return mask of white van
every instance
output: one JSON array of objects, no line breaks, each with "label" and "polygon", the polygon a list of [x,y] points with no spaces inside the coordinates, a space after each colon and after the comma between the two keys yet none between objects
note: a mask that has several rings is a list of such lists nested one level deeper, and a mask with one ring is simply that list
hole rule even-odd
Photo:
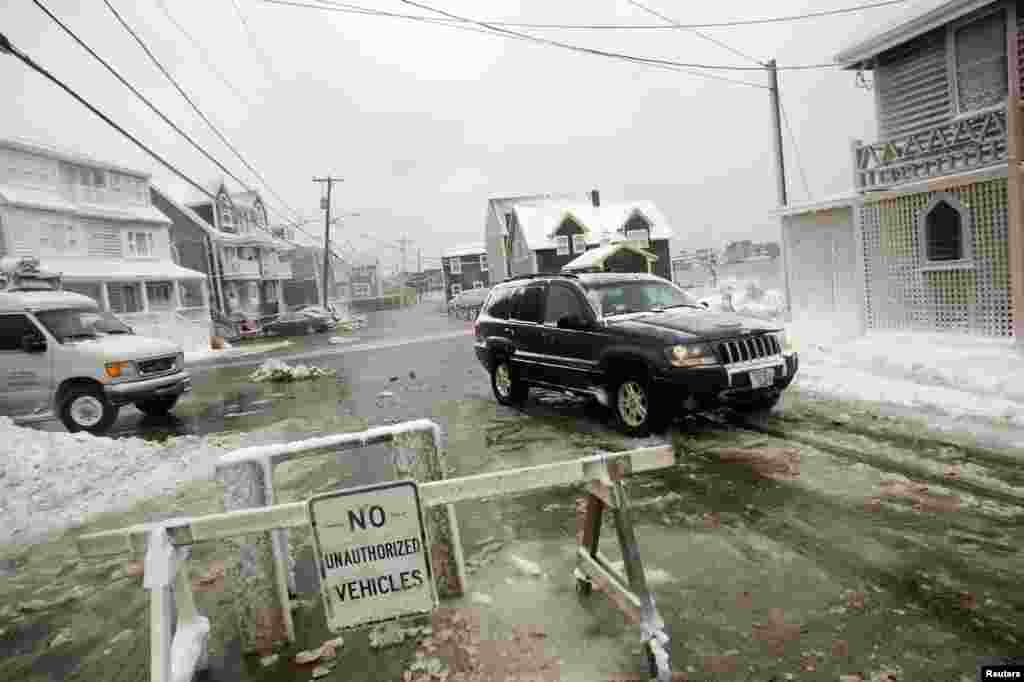
[{"label": "white van", "polygon": [[59,290],[0,291],[0,415],[16,417],[53,411],[71,432],[105,433],[115,421],[121,406],[132,403],[146,415],[167,415],[182,395],[191,391],[191,378],[185,369],[183,349],[175,343],[136,335],[115,317],[100,310],[95,301],[86,296]]}]

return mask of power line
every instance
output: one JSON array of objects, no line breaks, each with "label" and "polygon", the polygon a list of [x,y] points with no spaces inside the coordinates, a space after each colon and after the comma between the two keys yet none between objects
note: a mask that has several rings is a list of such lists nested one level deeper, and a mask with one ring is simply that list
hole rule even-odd
[{"label": "power line", "polygon": [[267,74],[272,76],[273,80],[277,81],[276,75],[270,65],[269,60],[264,52],[256,44],[255,37],[249,26],[245,16],[237,0],[231,0],[232,4],[247,37],[247,41],[252,49],[260,58],[263,67]]},{"label": "power line", "polygon": [[122,17],[108,0],[103,0],[104,3],[126,31],[133,37],[150,59],[196,112],[218,137],[235,155],[286,208],[295,215],[299,215],[298,211],[291,207],[267,182],[263,177],[241,154],[237,149],[223,134],[218,128],[183,89],[126,21]]},{"label": "power line", "polygon": [[13,46],[4,35],[0,32],[0,52],[11,54],[32,69],[45,77],[70,95],[110,126],[127,138],[177,176],[208,197],[214,199],[213,195],[205,188],[150,148],[75,91],[45,68],[36,62],[30,57]]},{"label": "power line", "polygon": [[[692,32],[696,35],[725,49],[732,53],[761,65],[761,61],[733,47],[696,29],[685,29]],[[645,5],[637,0],[627,0],[634,6],[664,21],[668,24],[679,27],[679,23]]]},{"label": "power line", "polygon": [[[433,21],[429,18],[410,16],[360,8],[355,10],[342,7],[335,3],[331,5],[314,5],[286,0],[263,0],[265,3],[329,11],[391,17],[442,25],[458,29],[493,35],[497,34],[505,37],[533,42],[548,43],[554,42],[534,36],[497,29],[487,30],[472,26],[466,26],[455,23]],[[649,67],[686,74],[706,79],[723,81],[735,84],[764,89],[766,86],[742,80],[693,71],[683,67],[687,65],[676,62],[635,57],[626,54],[612,53],[559,43],[555,43],[556,46],[574,51],[621,60]],[[466,19],[465,22],[476,23],[472,20]]]},{"label": "power line", "polygon": [[[791,22],[845,14],[907,3],[912,0],[884,0],[884,1],[852,6],[838,9],[775,17],[705,23],[677,24],[672,26],[657,24],[626,25],[622,24],[571,24],[549,23],[528,23],[490,20],[485,21],[490,25],[514,28],[539,29],[580,30],[669,30],[711,28],[720,28]],[[458,20],[447,20],[419,15],[392,15],[418,19],[427,19],[433,22],[448,23]]]},{"label": "power line", "polygon": [[151,110],[155,113],[169,126],[182,137],[194,148],[226,174],[235,180],[246,190],[250,189],[247,184],[243,181],[172,121],[157,107],[105,60],[98,54],[54,14],[39,0],[33,0],[34,4],[40,9],[119,81],[126,87]]},{"label": "power line", "polygon": [[796,140],[791,128],[783,105],[780,100],[779,108],[782,114],[782,118],[785,125],[792,144],[798,167],[801,177],[807,199],[811,201],[811,195],[806,176],[797,145]]},{"label": "power line", "polygon": [[[667,67],[701,77],[712,78],[706,74],[699,74],[683,69],[692,68],[715,70],[761,71],[764,67],[749,67],[733,65],[712,65],[700,63],[690,63],[653,58],[641,57],[577,46],[550,40],[537,36],[509,31],[500,28],[502,22],[485,22],[452,14],[420,5],[416,5],[443,14],[444,18],[404,14],[372,9],[329,0],[318,0],[324,4],[312,5],[292,0],[262,0],[264,3],[382,17],[398,18],[426,23],[430,23],[486,33],[498,33],[505,36],[562,47],[570,50],[630,61],[656,67]],[[780,66],[779,70],[833,69],[840,67],[835,62],[812,64]],[[762,86],[742,81],[730,81],[736,83],[758,87]],[[483,26],[490,30],[482,30],[465,24]],[[677,26],[664,25],[659,28],[677,28]]]},{"label": "power line", "polygon": [[221,71],[214,66],[208,52],[191,34],[181,23],[176,20],[163,0],[156,0],[156,3],[168,19],[177,29],[181,33],[189,40],[196,49],[206,65],[223,84],[243,103],[248,107],[253,108],[252,103],[234,85]]},{"label": "power line", "polygon": [[[240,184],[246,191],[251,191],[248,185],[198,143],[171,120],[112,66],[98,54],[71,29],[55,15],[39,0],[32,1],[53,21],[126,87],[194,148],[223,172]],[[200,190],[204,195],[213,199],[213,195],[204,187],[175,171],[181,177],[194,187]],[[302,229],[301,225],[294,224],[290,226],[312,237],[309,233]],[[289,222],[289,218],[285,217],[285,223]],[[271,232],[265,227],[264,231]],[[140,143],[133,139],[136,144]]]}]

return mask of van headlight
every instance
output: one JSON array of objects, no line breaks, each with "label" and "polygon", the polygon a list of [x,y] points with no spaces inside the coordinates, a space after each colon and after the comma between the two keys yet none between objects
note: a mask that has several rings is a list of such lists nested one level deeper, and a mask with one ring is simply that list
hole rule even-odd
[{"label": "van headlight", "polygon": [[175,363],[175,368],[179,371],[185,370],[185,356],[184,352],[179,352],[176,358]]},{"label": "van headlight", "polygon": [[122,361],[118,362],[105,363],[105,372],[108,377],[114,379],[118,379],[129,378],[137,376],[137,370],[134,363],[130,361]]},{"label": "van headlight", "polygon": [[668,358],[671,366],[681,368],[686,367],[711,366],[719,364],[717,359],[709,345],[705,344],[688,344],[684,345],[676,345],[667,349]]}]

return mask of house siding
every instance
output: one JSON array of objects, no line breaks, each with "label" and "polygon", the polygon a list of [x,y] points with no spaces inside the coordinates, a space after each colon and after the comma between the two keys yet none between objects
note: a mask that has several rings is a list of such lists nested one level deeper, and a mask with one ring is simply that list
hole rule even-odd
[{"label": "house siding", "polygon": [[626,273],[647,272],[647,268],[648,260],[641,254],[623,249],[609,256],[605,261],[605,272]]},{"label": "house siding", "polygon": [[156,192],[151,192],[151,199],[154,206],[172,221],[169,232],[169,237],[177,253],[177,262],[181,266],[207,274],[209,281],[210,265],[206,232]]},{"label": "house siding", "polygon": [[876,109],[879,137],[886,139],[915,132],[950,119],[954,114],[948,66],[947,27],[942,27],[881,55],[875,73]]},{"label": "house siding", "polygon": [[838,337],[856,336],[863,331],[861,314],[862,302],[859,280],[862,276],[858,269],[854,207],[848,206],[784,217],[782,225],[788,250],[789,278],[792,299],[790,306],[794,322],[818,322],[827,319]]},{"label": "house siding", "polygon": [[652,273],[667,280],[672,280],[672,272],[669,240],[660,239],[652,241],[649,250],[657,257],[657,261],[653,262],[651,266]]},{"label": "house siding", "polygon": [[456,257],[446,257],[444,261],[446,284],[446,299],[450,300],[453,295],[453,284],[458,284],[462,292],[474,287],[476,281],[482,282],[484,288],[491,287],[490,270],[485,271],[481,270],[479,255],[475,254],[467,256],[460,256],[461,274],[455,274],[451,273],[451,261]]}]

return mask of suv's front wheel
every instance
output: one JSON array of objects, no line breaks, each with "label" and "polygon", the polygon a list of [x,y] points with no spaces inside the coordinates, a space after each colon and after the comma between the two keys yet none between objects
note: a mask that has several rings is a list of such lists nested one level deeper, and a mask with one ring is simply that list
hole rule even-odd
[{"label": "suv's front wheel", "polygon": [[508,358],[500,358],[495,360],[491,373],[491,380],[492,390],[497,401],[503,405],[519,405],[525,402],[530,388],[517,378]]},{"label": "suv's front wheel", "polygon": [[621,378],[613,385],[611,393],[613,411],[617,428],[628,436],[645,437],[653,431],[658,431],[665,427],[664,408],[653,399],[649,381],[640,374],[631,374]]},{"label": "suv's front wheel", "polygon": [[59,409],[59,415],[62,422],[69,432],[85,431],[95,435],[104,433],[113,425],[119,412],[119,408],[111,404],[103,394],[102,389],[84,386],[80,386],[69,389],[61,402]]}]

